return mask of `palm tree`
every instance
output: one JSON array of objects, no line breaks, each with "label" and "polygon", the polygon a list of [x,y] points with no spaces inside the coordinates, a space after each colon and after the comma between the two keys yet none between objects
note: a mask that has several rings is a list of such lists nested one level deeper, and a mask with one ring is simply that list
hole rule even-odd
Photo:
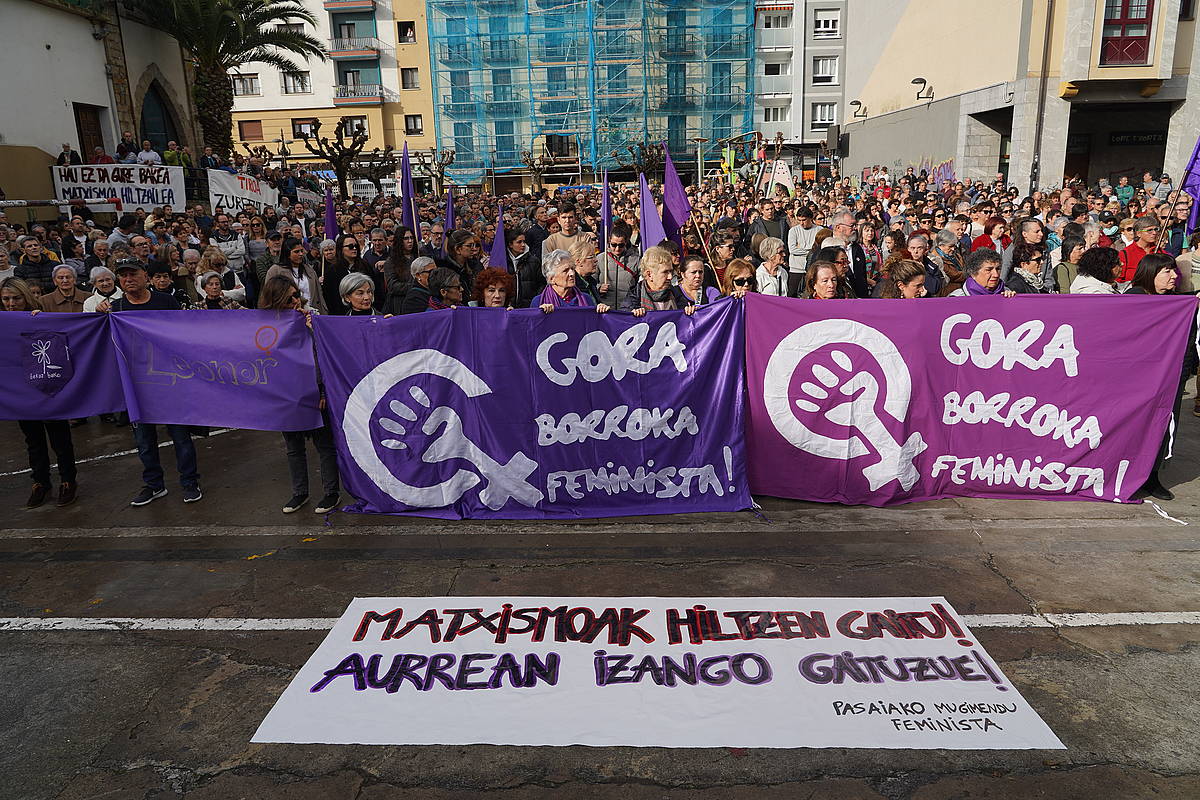
[{"label": "palm tree", "polygon": [[305,22],[314,26],[315,18],[298,0],[126,0],[126,4],[139,13],[150,25],[171,35],[192,58],[195,69],[193,92],[198,117],[205,143],[227,159],[233,150],[232,123],[233,93],[228,71],[252,62],[266,63],[288,73],[298,69],[285,53],[312,59],[324,60],[326,55],[320,41],[311,35],[284,27],[289,23]]}]

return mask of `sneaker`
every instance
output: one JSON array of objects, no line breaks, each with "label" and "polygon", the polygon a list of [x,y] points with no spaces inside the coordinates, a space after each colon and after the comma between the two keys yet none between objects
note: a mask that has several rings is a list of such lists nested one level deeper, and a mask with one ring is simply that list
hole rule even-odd
[{"label": "sneaker", "polygon": [[77,483],[63,482],[60,486],[60,491],[56,505],[60,507],[66,506],[71,504],[76,500],[77,492]]},{"label": "sneaker", "polygon": [[26,504],[26,508],[35,508],[41,506],[45,501],[50,493],[51,487],[47,485],[36,482],[33,486]]},{"label": "sneaker", "polygon": [[294,496],[286,503],[282,509],[283,513],[288,514],[296,512],[308,502],[309,498],[307,494]]},{"label": "sneaker", "polygon": [[158,499],[167,495],[168,491],[165,487],[157,489],[152,488],[148,486],[144,486],[130,503],[131,506],[144,506]]},{"label": "sneaker", "polygon": [[327,494],[321,499],[314,509],[314,512],[318,514],[324,514],[334,510],[339,506],[340,500],[340,494]]},{"label": "sneaker", "polygon": [[203,496],[200,489],[197,485],[196,487],[190,487],[182,489],[183,501],[185,503],[192,503],[201,500]]}]

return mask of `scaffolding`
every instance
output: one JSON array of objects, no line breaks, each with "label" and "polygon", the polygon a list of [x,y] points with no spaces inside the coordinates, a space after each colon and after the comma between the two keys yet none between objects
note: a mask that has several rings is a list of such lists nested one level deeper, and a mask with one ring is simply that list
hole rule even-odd
[{"label": "scaffolding", "polygon": [[439,146],[457,151],[450,175],[459,183],[480,183],[489,175],[522,169],[521,152],[553,157],[594,173],[620,166],[613,153],[640,142],[665,142],[674,159],[695,159],[695,137],[705,137],[705,158],[718,159],[718,140],[744,132],[752,126],[753,101],[754,7],[752,0],[427,0],[435,111],[435,133]]}]

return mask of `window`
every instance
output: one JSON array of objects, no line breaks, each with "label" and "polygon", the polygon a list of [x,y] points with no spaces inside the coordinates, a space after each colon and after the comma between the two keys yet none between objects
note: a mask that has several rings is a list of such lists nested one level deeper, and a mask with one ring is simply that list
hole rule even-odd
[{"label": "window", "polygon": [[301,21],[296,23],[281,23],[276,25],[275,27],[277,31],[284,31],[292,33],[304,33],[304,25]]},{"label": "window", "polygon": [[812,35],[814,39],[840,38],[840,12],[836,9],[814,9],[813,30]]},{"label": "window", "polygon": [[788,62],[768,62],[764,64],[764,74],[768,76],[777,76],[790,74],[790,66]]},{"label": "window", "polygon": [[825,129],[836,123],[836,103],[812,103],[812,109],[810,127],[815,130]]},{"label": "window", "polygon": [[261,120],[243,120],[238,122],[239,138],[243,141],[262,141],[264,138],[262,124]]},{"label": "window", "polygon": [[817,85],[829,85],[836,84],[838,80],[838,60],[836,56],[818,56],[813,58],[812,84]]},{"label": "window", "polygon": [[406,135],[423,135],[423,117],[419,114],[410,114],[404,116],[405,131]]},{"label": "window", "polygon": [[474,142],[472,134],[472,125],[469,123],[456,122],[453,126],[453,133],[455,149],[459,158],[465,162],[471,163],[475,161],[474,149]]},{"label": "window", "polygon": [[234,96],[256,96],[261,94],[261,91],[258,74],[243,74],[230,76]]},{"label": "window", "polygon": [[399,44],[409,44],[416,43],[416,29],[415,22],[411,21],[399,21],[397,24],[397,36]]},{"label": "window", "polygon": [[764,108],[763,121],[768,123],[773,122],[785,122],[789,120],[790,116],[790,106],[768,106]]},{"label": "window", "polygon": [[763,18],[763,28],[767,29],[790,28],[792,24],[791,14],[766,14]]},{"label": "window", "polygon": [[300,139],[313,135],[313,126],[316,121],[315,119],[308,118],[306,119],[292,119],[292,134],[293,138]]},{"label": "window", "polygon": [[401,83],[402,89],[420,89],[419,74],[419,69],[415,67],[406,67],[401,69]]},{"label": "window", "polygon": [[495,125],[496,142],[495,147],[497,160],[510,161],[516,160],[517,154],[516,140],[514,134],[514,123],[510,121],[497,121]]},{"label": "window", "polygon": [[350,116],[346,118],[346,127],[345,129],[347,134],[352,134],[358,131],[369,134],[368,122],[366,116]]},{"label": "window", "polygon": [[312,92],[310,72],[305,71],[301,72],[288,72],[282,73],[282,90],[284,94],[306,94]]},{"label": "window", "polygon": [[1142,65],[1150,63],[1149,56],[1150,31],[1153,12],[1153,0],[1105,0],[1100,65]]},{"label": "window", "polygon": [[1194,20],[1195,16],[1195,5],[1194,0],[1181,0],[1180,5],[1179,20],[1186,21]]}]

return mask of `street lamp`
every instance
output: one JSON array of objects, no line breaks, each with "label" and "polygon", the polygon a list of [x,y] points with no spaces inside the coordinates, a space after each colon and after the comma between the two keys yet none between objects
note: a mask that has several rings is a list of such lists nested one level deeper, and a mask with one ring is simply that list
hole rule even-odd
[{"label": "street lamp", "polygon": [[911,80],[911,84],[919,87],[916,95],[916,99],[926,99],[932,101],[934,97],[933,87],[927,83],[926,79],[922,77],[916,77]]},{"label": "street lamp", "polygon": [[696,185],[698,190],[703,182],[703,145],[710,141],[707,137],[695,137],[691,140],[697,144],[696,155],[697,161],[696,163],[697,171]]}]

